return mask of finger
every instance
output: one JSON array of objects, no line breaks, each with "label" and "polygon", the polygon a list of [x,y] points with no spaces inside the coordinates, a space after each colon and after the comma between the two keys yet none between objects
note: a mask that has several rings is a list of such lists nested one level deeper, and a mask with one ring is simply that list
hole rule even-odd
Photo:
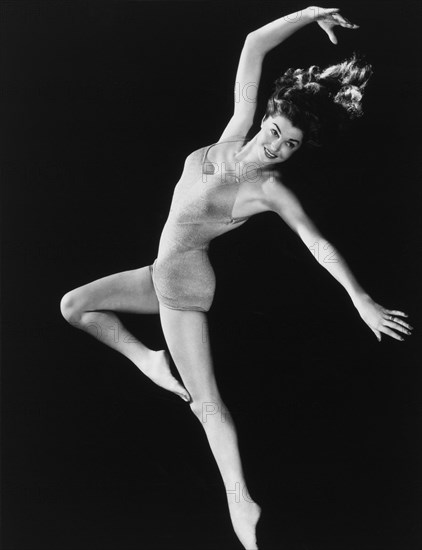
[{"label": "finger", "polygon": [[397,324],[399,323],[393,321],[385,320],[384,323],[385,326],[388,326],[393,328],[405,334],[410,335],[412,334],[409,330],[400,324]]},{"label": "finger", "polygon": [[385,312],[394,315],[400,315],[406,317],[408,317],[409,316],[405,313],[397,310],[385,310]]},{"label": "finger", "polygon": [[394,322],[401,325],[411,331],[413,330],[413,327],[407,323],[401,320],[396,318],[395,320],[394,318]]},{"label": "finger", "polygon": [[338,43],[337,39],[335,35],[331,30],[327,30],[327,33],[331,42],[336,45],[338,44]]},{"label": "finger", "polygon": [[385,320],[394,322],[403,326],[409,329],[409,330],[413,330],[413,327],[404,321],[399,318],[391,316],[392,315],[388,315],[384,316],[384,318]]},{"label": "finger", "polygon": [[372,329],[371,327],[371,329],[374,333],[378,341],[381,342],[381,333],[375,329]]},{"label": "finger", "polygon": [[347,27],[356,28],[360,26],[355,24],[354,24],[350,21],[344,17],[339,14],[333,14],[333,19],[334,19],[343,26]]},{"label": "finger", "polygon": [[380,330],[384,333],[390,336],[395,339],[402,341],[405,339],[399,335],[389,328],[388,328],[385,326],[383,326]]}]

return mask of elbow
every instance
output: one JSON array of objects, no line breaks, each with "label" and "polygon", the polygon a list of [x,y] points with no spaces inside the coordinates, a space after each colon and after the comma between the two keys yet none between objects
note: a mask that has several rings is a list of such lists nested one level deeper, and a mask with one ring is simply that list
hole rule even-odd
[{"label": "elbow", "polygon": [[252,47],[256,51],[259,47],[260,49],[260,44],[259,35],[257,31],[253,31],[249,33],[248,33],[245,39],[245,46],[247,46]]},{"label": "elbow", "polygon": [[253,31],[246,36],[243,47],[243,52],[246,52],[250,60],[257,63],[262,61],[268,51],[265,47],[263,42],[257,31]]}]

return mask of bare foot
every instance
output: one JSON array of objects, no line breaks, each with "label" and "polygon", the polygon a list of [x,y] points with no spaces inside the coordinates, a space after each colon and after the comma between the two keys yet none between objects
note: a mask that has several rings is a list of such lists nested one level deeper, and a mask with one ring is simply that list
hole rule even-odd
[{"label": "bare foot", "polygon": [[229,504],[230,515],[235,533],[246,550],[258,550],[256,538],[256,526],[261,514],[261,507],[254,502],[243,501],[241,502]]},{"label": "bare foot", "polygon": [[160,350],[156,351],[150,350],[147,356],[138,367],[141,371],[157,385],[166,390],[173,392],[187,402],[191,401],[190,395],[180,382],[172,375],[170,368],[170,361],[166,350]]}]

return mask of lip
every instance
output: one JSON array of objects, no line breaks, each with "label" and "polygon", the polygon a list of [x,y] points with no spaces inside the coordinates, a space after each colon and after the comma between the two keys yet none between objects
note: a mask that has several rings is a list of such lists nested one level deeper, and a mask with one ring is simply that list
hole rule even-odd
[{"label": "lip", "polygon": [[269,155],[274,155],[274,157],[270,157],[266,155],[269,160],[274,160],[278,157],[277,156],[264,146],[262,147],[264,147],[264,151],[266,151],[271,154]]}]

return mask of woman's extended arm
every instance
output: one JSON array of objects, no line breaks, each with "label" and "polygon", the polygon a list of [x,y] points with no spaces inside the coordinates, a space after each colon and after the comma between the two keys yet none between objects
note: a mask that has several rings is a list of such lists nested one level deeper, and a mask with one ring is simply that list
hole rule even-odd
[{"label": "woman's extended arm", "polygon": [[380,342],[382,332],[398,340],[404,340],[396,331],[406,334],[411,334],[412,327],[399,317],[408,317],[405,313],[400,311],[387,309],[376,303],[372,299],[359,284],[344,259],[331,243],[324,238],[304,211],[298,200],[291,191],[279,184],[275,184],[268,196],[268,203],[271,210],[277,212],[280,216],[299,236],[320,264],[344,287],[363,320],[374,333]]},{"label": "woman's extended arm", "polygon": [[314,21],[326,32],[333,43],[338,43],[332,29],[337,25],[349,28],[357,28],[357,26],[350,23],[339,14],[337,8],[326,9],[315,6],[311,6],[305,9],[282,17],[267,24],[248,34],[245,40],[240,57],[235,79],[234,96],[234,112],[219,141],[237,135],[245,136],[251,128],[256,110],[257,94],[261,77],[261,72],[263,60],[266,54],[302,27]]}]

